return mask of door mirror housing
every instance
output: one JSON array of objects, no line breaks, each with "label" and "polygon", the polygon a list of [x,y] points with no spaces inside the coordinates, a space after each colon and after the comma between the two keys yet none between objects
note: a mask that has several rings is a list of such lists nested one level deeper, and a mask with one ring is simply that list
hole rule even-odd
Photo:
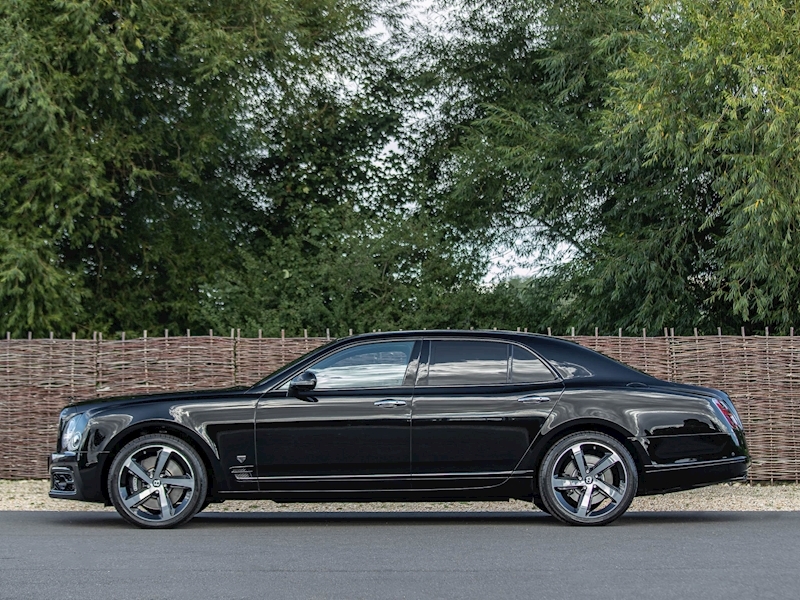
[{"label": "door mirror housing", "polygon": [[305,371],[292,379],[289,385],[289,394],[293,396],[300,397],[298,396],[312,391],[316,388],[317,380],[315,374],[310,371]]}]

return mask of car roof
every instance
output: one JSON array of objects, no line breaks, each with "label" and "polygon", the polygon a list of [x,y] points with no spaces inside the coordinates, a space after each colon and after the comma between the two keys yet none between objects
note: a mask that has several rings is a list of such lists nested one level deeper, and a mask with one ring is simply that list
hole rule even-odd
[{"label": "car roof", "polygon": [[[364,333],[337,339],[324,347],[327,353],[356,342],[414,338],[433,339],[453,338],[458,339],[478,339],[516,342],[531,349],[551,364],[564,380],[577,379],[590,379],[597,383],[601,381],[612,383],[639,381],[649,383],[657,380],[645,374],[595,351],[568,340],[547,335],[507,330],[496,330],[422,329]],[[271,376],[259,383],[264,383],[273,378]],[[316,355],[318,352],[311,352],[308,356]]]}]

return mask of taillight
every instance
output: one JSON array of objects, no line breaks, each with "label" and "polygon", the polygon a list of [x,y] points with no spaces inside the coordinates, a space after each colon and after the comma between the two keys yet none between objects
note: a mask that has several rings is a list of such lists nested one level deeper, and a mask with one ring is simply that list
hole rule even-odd
[{"label": "taillight", "polygon": [[712,398],[712,401],[725,418],[734,429],[743,429],[743,426],[736,412],[723,401],[717,398]]}]

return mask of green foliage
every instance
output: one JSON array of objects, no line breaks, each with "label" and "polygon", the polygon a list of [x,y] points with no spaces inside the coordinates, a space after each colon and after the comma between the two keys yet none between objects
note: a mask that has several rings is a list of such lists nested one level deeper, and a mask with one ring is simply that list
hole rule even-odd
[{"label": "green foliage", "polygon": [[[378,0],[248,0],[237,2],[178,0],[9,0],[0,4],[0,328],[22,333],[207,329],[297,333],[423,327],[502,327],[581,332],[675,328],[678,332],[765,327],[784,331],[800,318],[799,184],[800,66],[797,44],[800,22],[795,3],[784,0],[602,0],[465,0],[440,3],[446,14],[443,31],[403,31],[404,3]],[[551,266],[529,280],[482,284],[496,248],[512,247]],[[371,29],[379,21],[387,28],[388,43]]]},{"label": "green foliage", "polygon": [[293,95],[291,106],[282,106],[276,111],[263,110],[265,125],[264,155],[253,163],[250,175],[261,201],[244,221],[257,226],[240,235],[236,261],[218,271],[202,288],[203,295],[193,319],[223,331],[235,327],[252,336],[260,329],[275,336],[282,328],[291,336],[308,329],[317,335],[328,329],[335,335],[382,329],[496,325],[503,311],[487,310],[486,303],[495,301],[495,296],[477,285],[482,273],[482,257],[464,252],[448,238],[445,231],[416,200],[424,191],[418,187],[401,150],[390,143],[402,136],[404,87],[391,61],[375,48],[368,73],[360,88],[349,91],[318,82],[303,86],[305,93]]},{"label": "green foliage", "polygon": [[443,192],[434,200],[439,213],[476,244],[521,242],[532,255],[556,257],[549,272],[533,283],[532,292],[548,290],[551,322],[587,329],[638,331],[674,326],[677,331],[735,329],[743,324],[785,330],[800,317],[797,243],[798,120],[797,13],[793,3],[768,0],[753,2],[668,1],[518,0],[465,0],[454,13],[449,34],[431,41],[427,49],[446,100],[430,131],[438,132],[425,157]]},{"label": "green foliage", "polygon": [[16,332],[81,329],[135,329],[160,325],[183,325],[206,273],[225,260],[224,252],[241,224],[235,213],[244,196],[236,180],[237,162],[255,150],[245,117],[253,97],[280,99],[287,70],[301,67],[309,71],[326,69],[336,51],[354,44],[372,17],[358,2],[258,0],[239,2],[61,0],[49,2],[21,0],[0,6],[0,326]]},{"label": "green foliage", "polygon": [[367,32],[378,17],[390,28],[397,26],[400,7],[356,0],[259,0],[199,3],[189,0],[147,2],[102,0],[35,2],[5,2],[0,9],[0,253],[0,329],[37,334],[102,331],[242,329],[287,332],[429,326],[491,320],[494,313],[476,308],[489,294],[478,285],[482,264],[478,255],[462,251],[416,199],[421,188],[412,180],[400,148],[411,94],[392,48]]},{"label": "green foliage", "polygon": [[734,313],[746,321],[755,320],[786,330],[800,315],[798,263],[800,256],[796,235],[800,214],[800,143],[800,52],[795,41],[800,30],[800,19],[795,2],[771,0],[713,2],[706,0],[693,0],[679,4],[658,0],[644,4],[641,22],[628,35],[630,50],[627,62],[611,75],[615,83],[605,120],[605,131],[612,147],[621,148],[636,140],[644,163],[655,165],[705,181],[717,201],[707,209],[704,230],[720,226],[712,284],[715,300],[730,303]]}]

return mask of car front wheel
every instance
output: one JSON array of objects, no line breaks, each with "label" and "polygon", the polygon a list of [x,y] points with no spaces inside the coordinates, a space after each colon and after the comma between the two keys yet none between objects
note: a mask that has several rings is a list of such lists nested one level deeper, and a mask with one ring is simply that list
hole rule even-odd
[{"label": "car front wheel", "polygon": [[589,431],[570,434],[553,445],[544,457],[539,472],[538,488],[543,502],[551,515],[566,523],[580,525],[601,525],[609,523],[621,516],[631,504],[638,486],[638,475],[634,461],[625,446],[616,439],[600,432]]},{"label": "car front wheel", "polygon": [[129,522],[143,528],[169,528],[184,523],[197,513],[204,504],[207,490],[207,478],[203,463],[196,451],[187,443],[176,437],[164,434],[149,434],[136,439],[124,446],[112,463],[109,474],[108,485],[109,496],[118,513]]}]

